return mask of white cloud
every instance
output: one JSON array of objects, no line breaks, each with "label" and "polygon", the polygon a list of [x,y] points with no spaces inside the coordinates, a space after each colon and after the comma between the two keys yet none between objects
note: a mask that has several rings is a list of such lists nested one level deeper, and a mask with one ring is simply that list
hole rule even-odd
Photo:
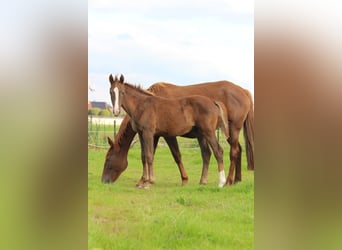
[{"label": "white cloud", "polygon": [[[143,12],[147,10],[160,10],[161,8],[170,9],[172,10],[177,9],[180,11],[183,9],[197,11],[201,9],[207,12],[213,9],[220,9],[229,12],[244,13],[253,14],[254,10],[254,0],[212,0],[209,2],[206,0],[171,0],[173,1],[147,0],[142,1],[140,0],[115,0],[117,1],[109,0],[89,0],[88,8],[92,10],[102,10],[106,11],[115,10],[122,12],[132,11]],[[220,8],[215,8],[216,5]]]},{"label": "white cloud", "polygon": [[89,1],[89,74],[95,77],[94,81],[100,81],[107,86],[108,73],[124,73],[128,81],[140,83],[144,86],[148,86],[156,81],[169,81],[179,84],[187,84],[205,81],[225,79],[230,80],[253,91],[254,77],[254,46],[253,1],[185,1],[176,1],[169,3],[162,1]]}]

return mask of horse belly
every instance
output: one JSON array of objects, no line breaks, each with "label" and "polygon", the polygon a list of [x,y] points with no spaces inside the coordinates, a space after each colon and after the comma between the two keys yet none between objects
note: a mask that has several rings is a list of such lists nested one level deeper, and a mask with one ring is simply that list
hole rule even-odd
[{"label": "horse belly", "polygon": [[158,135],[169,136],[177,136],[185,134],[191,131],[194,123],[192,119],[188,119],[182,112],[176,112],[178,113],[168,114],[164,119],[160,119],[157,127],[157,131],[156,131]]}]

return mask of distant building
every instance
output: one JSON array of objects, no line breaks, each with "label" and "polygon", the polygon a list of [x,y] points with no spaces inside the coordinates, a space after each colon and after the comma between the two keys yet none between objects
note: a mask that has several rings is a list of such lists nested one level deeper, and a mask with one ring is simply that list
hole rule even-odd
[{"label": "distant building", "polygon": [[88,109],[94,108],[98,108],[104,110],[108,110],[112,112],[112,107],[108,104],[105,102],[95,102],[97,101],[89,102],[88,100]]}]

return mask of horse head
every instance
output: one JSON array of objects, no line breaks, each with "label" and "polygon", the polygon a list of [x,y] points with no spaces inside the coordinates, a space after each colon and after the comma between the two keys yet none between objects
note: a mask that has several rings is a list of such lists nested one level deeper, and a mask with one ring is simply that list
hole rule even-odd
[{"label": "horse head", "polygon": [[124,93],[123,82],[124,84],[124,77],[121,73],[120,80],[116,75],[114,79],[111,73],[109,79],[111,85],[110,89],[110,93],[113,109],[113,113],[116,117],[117,116],[120,114],[121,101],[121,97]]},{"label": "horse head", "polygon": [[121,174],[127,167],[128,166],[127,157],[124,157],[120,152],[120,150],[119,145],[115,144],[108,136],[108,142],[110,146],[110,147],[107,152],[104,165],[102,176],[102,182],[107,183],[112,183],[116,181]]}]

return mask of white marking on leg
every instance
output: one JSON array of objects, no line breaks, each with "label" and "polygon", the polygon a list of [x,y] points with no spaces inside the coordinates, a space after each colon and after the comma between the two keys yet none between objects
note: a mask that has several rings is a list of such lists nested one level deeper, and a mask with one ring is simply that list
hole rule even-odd
[{"label": "white marking on leg", "polygon": [[223,170],[219,172],[219,182],[218,186],[221,188],[224,186],[226,181],[225,174],[224,170]]},{"label": "white marking on leg", "polygon": [[119,90],[116,86],[114,89],[115,98],[114,111],[115,116],[116,115],[119,115],[120,111],[119,102]]}]

